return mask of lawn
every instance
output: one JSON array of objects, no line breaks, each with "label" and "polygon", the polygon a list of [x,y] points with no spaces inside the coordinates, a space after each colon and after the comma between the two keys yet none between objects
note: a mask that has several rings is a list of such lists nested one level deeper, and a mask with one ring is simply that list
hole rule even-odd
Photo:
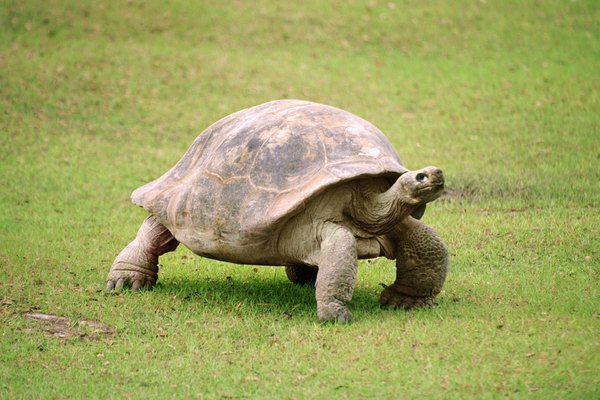
[{"label": "lawn", "polygon": [[[0,0],[0,399],[109,398],[209,398],[320,399],[468,398],[597,399],[600,395],[600,10],[597,1],[318,1],[286,2],[266,1],[30,1]],[[451,271],[434,308],[407,311],[379,309],[378,297],[383,285],[394,281],[394,262],[383,259],[361,261],[354,298],[349,304],[355,320],[348,325],[318,323],[313,288],[289,284],[282,268],[234,265],[198,257],[183,247],[161,258],[161,276],[153,291],[105,293],[105,278],[114,257],[134,236],[146,213],[129,202],[130,191],[161,175],[176,162],[203,128],[234,111],[278,98],[299,98],[337,106],[369,120],[385,133],[411,170],[433,164],[445,170],[448,192],[429,206],[423,219],[444,239],[451,253]]]}]

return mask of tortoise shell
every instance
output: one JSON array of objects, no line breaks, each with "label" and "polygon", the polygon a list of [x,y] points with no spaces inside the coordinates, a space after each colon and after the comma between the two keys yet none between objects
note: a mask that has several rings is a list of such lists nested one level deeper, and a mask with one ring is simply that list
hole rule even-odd
[{"label": "tortoise shell", "polygon": [[407,170],[387,138],[372,124],[350,113],[337,108],[311,102],[295,100],[277,100],[237,112],[216,122],[199,135],[180,161],[160,178],[135,190],[132,195],[133,202],[152,213],[180,241],[194,250],[204,247],[211,241],[220,241],[222,246],[228,244],[237,245],[263,239],[288,217],[299,212],[309,200],[331,186],[357,178],[385,175],[392,181]]}]

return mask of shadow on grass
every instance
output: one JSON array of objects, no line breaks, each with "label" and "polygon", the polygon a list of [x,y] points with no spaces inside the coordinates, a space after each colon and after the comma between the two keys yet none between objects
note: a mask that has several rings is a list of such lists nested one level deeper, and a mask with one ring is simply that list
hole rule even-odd
[{"label": "shadow on grass", "polygon": [[[193,303],[193,307],[208,310],[220,310],[224,312],[243,312],[244,314],[275,319],[284,318],[299,318],[308,322],[316,322],[316,311],[315,288],[309,285],[300,286],[280,279],[260,277],[255,279],[228,277],[224,279],[212,278],[203,280],[184,277],[178,277],[159,282],[153,289],[153,295],[163,296],[170,302],[180,302],[181,305]],[[356,286],[352,301],[348,304],[351,311],[359,321],[380,320],[391,320],[396,321],[411,314],[430,314],[434,319],[437,312],[431,312],[439,307],[413,310],[395,310],[390,308],[382,309],[379,304],[379,289]],[[443,302],[441,307],[446,308],[451,302]]]},{"label": "shadow on grass", "polygon": [[295,285],[289,282],[261,277],[254,279],[233,277],[196,279],[185,277],[177,277],[176,279],[170,278],[158,283],[152,290],[154,295],[163,295],[169,298],[169,301],[178,301],[183,303],[192,302],[199,308],[227,310],[231,311],[242,310],[248,313],[263,315],[270,315],[274,317],[304,315],[311,315],[316,312],[316,303],[314,295],[314,287],[307,285],[303,286]]}]

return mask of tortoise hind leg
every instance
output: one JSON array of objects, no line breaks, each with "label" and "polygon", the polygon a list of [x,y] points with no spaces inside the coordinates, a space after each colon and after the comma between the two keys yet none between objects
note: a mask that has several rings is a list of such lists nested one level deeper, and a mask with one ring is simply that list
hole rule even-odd
[{"label": "tortoise hind leg", "polygon": [[156,220],[154,216],[150,215],[145,220],[139,230],[135,239],[120,252],[113,263],[107,278],[107,290],[119,290],[126,286],[131,286],[133,290],[143,287],[148,288],[153,286],[156,282],[158,274],[158,259],[161,255],[176,249],[179,243],[173,236],[170,231]]},{"label": "tortoise hind leg", "polygon": [[316,282],[318,272],[318,268],[299,264],[287,266],[286,265],[285,270],[287,276],[290,281],[296,284],[301,285],[310,284],[308,285],[314,286]]},{"label": "tortoise hind leg", "polygon": [[409,217],[399,226],[394,235],[397,244],[396,265],[396,281],[391,285],[386,287],[380,297],[380,303],[384,306],[388,305],[404,309],[423,306],[433,306],[435,298],[440,292],[446,277],[449,266],[449,255],[445,245],[432,228],[416,219]]}]

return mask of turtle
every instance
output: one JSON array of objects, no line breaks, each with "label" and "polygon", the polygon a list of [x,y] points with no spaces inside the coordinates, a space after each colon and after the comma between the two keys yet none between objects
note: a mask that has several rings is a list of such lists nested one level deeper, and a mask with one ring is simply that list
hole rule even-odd
[{"label": "turtle", "polygon": [[439,168],[431,166],[416,170],[408,170],[385,135],[371,123],[351,113],[335,107],[303,100],[284,99],[272,101],[236,112],[217,121],[199,135],[176,165],[159,178],[133,191],[131,201],[149,212],[134,240],[121,251],[113,262],[107,278],[107,290],[150,288],[157,282],[159,257],[183,244],[199,256],[238,264],[284,266],[288,279],[297,284],[312,284],[315,288],[318,320],[348,322],[352,319],[347,303],[351,300],[355,286],[359,259],[383,257],[396,261],[396,280],[385,287],[379,299],[382,306],[406,309],[432,306],[444,283],[449,266],[449,254],[446,246],[433,229],[420,220],[427,204],[440,196],[444,187],[444,175]]}]

